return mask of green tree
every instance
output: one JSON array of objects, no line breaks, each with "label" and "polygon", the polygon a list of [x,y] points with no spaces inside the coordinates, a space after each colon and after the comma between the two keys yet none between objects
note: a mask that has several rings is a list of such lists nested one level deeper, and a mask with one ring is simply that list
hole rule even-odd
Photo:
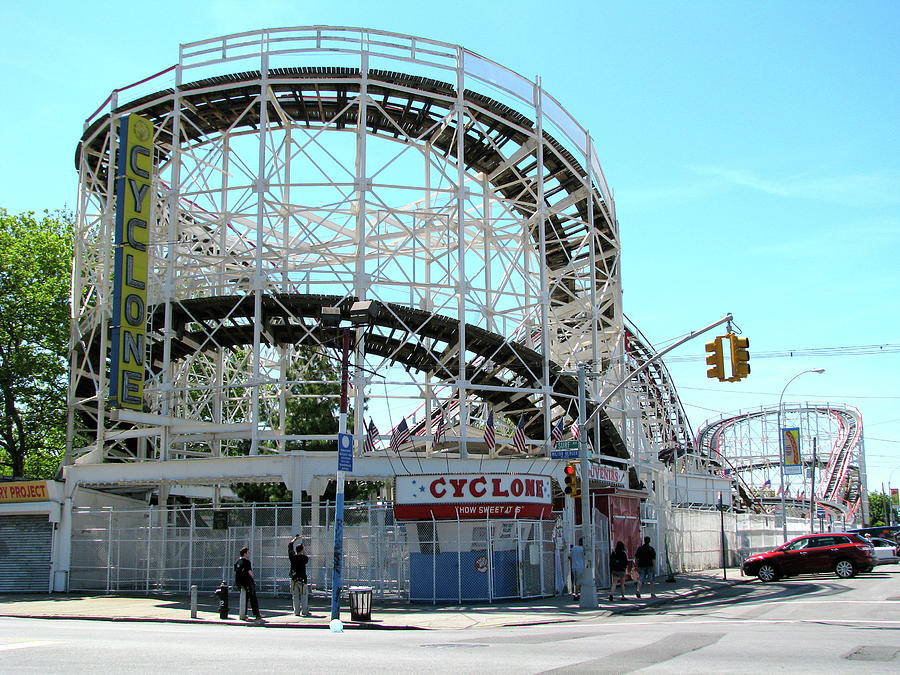
[{"label": "green tree", "polygon": [[[319,435],[336,436],[339,427],[340,387],[338,383],[340,364],[337,357],[311,348],[300,348],[295,361],[297,365],[288,372],[287,379],[297,382],[291,386],[285,414],[285,434],[290,435]],[[283,483],[275,484],[241,484],[234,486],[235,492],[244,500],[250,502],[282,502],[291,501],[291,493]],[[378,492],[381,483],[369,481],[348,481],[345,488],[345,497],[348,501],[363,500]],[[313,440],[309,441],[287,441],[286,450],[336,451],[336,440]],[[331,481],[321,498],[325,501],[335,500],[335,482]],[[272,410],[266,415],[272,428],[278,426],[278,411]],[[352,407],[348,410],[348,426],[353,424],[354,415]]]},{"label": "green tree", "polygon": [[[334,436],[338,433],[340,405],[340,385],[335,383],[340,379],[340,358],[309,348],[300,348],[295,361],[298,365],[288,371],[287,378],[298,382],[290,387],[290,397],[286,403],[285,433],[289,435],[325,435]],[[320,440],[316,441],[288,441],[286,450],[336,450],[336,440]],[[270,417],[272,426],[277,426],[277,414],[274,410]],[[348,413],[348,426],[353,424],[353,411],[351,407]]]},{"label": "green tree", "polygon": [[70,273],[72,254],[72,222],[66,214],[45,212],[40,219],[30,212],[14,215],[0,208],[0,473],[16,477],[49,478],[53,476],[65,447],[65,435]]},{"label": "green tree", "polygon": [[889,524],[888,515],[889,517],[890,502],[888,497],[882,493],[878,492],[871,492],[868,494],[869,504],[869,525],[874,526],[879,526]]}]

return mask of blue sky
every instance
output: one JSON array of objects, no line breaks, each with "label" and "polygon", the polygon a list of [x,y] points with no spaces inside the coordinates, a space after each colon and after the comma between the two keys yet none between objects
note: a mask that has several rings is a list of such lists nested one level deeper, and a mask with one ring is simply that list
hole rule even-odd
[{"label": "blue sky", "polygon": [[[6,2],[0,34],[0,81],[5,98],[0,127],[0,205],[13,212],[73,206],[78,184],[72,157],[84,121],[114,88],[126,85],[175,63],[179,43],[259,28],[323,24],[377,28],[459,44],[541,83],[591,132],[615,197],[622,238],[625,311],[651,341],[660,345],[732,311],[753,352],[899,343],[900,249],[900,72],[900,5],[896,2],[535,2],[531,1],[357,2],[163,2],[129,5],[98,2]],[[675,361],[669,365],[694,426],[722,412],[776,403],[784,384],[799,371],[822,366],[827,373],[802,377],[790,386],[785,401],[830,401],[858,406],[865,418],[870,487],[900,480],[900,353],[854,356],[754,359],[752,377],[735,384],[705,379],[704,361]],[[703,355],[702,339],[674,351],[677,356]]]}]

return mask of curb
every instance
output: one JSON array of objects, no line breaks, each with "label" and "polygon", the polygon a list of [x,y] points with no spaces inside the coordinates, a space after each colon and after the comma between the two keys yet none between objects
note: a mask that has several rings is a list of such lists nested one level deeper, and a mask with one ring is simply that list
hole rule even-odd
[{"label": "curb", "polygon": [[[713,583],[677,591],[668,596],[643,599],[632,598],[637,602],[609,607],[599,607],[580,615],[576,607],[560,618],[548,619],[525,620],[487,625],[481,627],[523,627],[575,623],[635,612],[721,589],[751,582],[755,579],[747,576],[733,579],[717,580]],[[329,630],[329,623],[297,623],[241,621],[237,617],[228,620],[210,619],[114,616],[11,613],[0,613],[0,617],[32,619],[123,622],[128,623],[154,623],[216,625],[248,628],[309,629]],[[442,629],[423,626],[346,621],[343,625],[344,630],[372,630],[376,631],[407,630],[433,631]]]},{"label": "curb", "polygon": [[[261,621],[263,622],[217,619],[209,620],[186,618],[188,619],[152,617],[138,617],[83,615],[12,614],[8,613],[0,613],[0,617],[7,618],[56,620],[98,621],[132,623],[163,623],[209,625],[217,625],[248,628],[307,629],[322,629],[329,630],[329,624],[296,624]],[[362,622],[342,622],[344,629],[365,630],[432,630],[424,627],[408,625],[395,625],[373,624]]]}]

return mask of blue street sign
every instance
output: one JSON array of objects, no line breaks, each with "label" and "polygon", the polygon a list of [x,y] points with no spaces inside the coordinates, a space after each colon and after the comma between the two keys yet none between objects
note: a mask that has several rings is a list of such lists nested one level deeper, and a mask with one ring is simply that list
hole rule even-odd
[{"label": "blue street sign", "polygon": [[342,471],[353,472],[353,434],[342,434],[338,433],[338,471]]},{"label": "blue street sign", "polygon": [[579,459],[579,450],[551,450],[551,459]]}]

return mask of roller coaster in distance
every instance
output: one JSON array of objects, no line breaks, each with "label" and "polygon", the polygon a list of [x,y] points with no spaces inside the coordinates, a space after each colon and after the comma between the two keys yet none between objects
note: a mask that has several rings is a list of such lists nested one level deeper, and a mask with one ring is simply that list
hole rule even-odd
[{"label": "roller coaster in distance", "polygon": [[[866,481],[863,442],[863,421],[861,413],[856,408],[835,404],[797,403],[772,406],[729,414],[706,422],[696,434],[696,446],[699,451],[720,464],[722,473],[733,477],[739,497],[746,507],[759,512],[777,512],[784,500],[787,516],[803,516],[809,513],[812,503],[832,517],[850,521],[862,507]],[[781,428],[799,428],[802,474],[782,477],[780,467],[779,432],[779,411]]]}]

